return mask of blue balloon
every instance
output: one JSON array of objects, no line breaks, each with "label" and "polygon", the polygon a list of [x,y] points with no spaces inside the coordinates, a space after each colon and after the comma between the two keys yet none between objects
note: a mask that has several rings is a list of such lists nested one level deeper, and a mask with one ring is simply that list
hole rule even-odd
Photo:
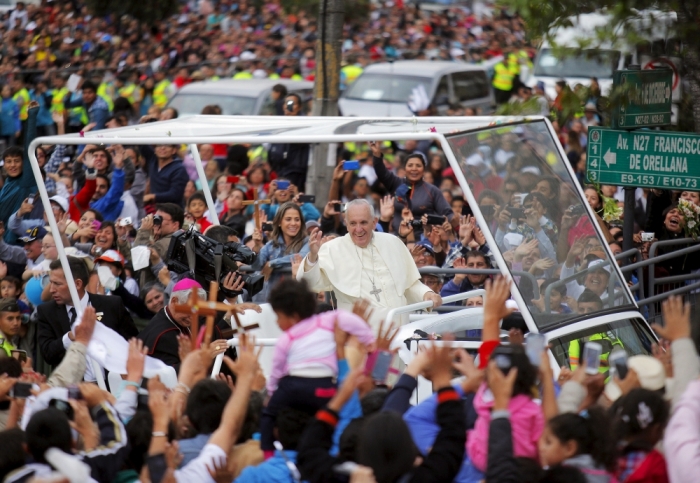
[{"label": "blue balloon", "polygon": [[32,305],[36,306],[42,303],[41,296],[43,289],[42,284],[42,280],[34,277],[32,277],[27,283],[25,287],[25,293],[27,298],[31,303]]}]

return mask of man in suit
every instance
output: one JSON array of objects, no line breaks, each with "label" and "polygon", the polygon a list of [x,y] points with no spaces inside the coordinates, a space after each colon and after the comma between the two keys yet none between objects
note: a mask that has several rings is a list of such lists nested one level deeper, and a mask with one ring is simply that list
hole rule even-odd
[{"label": "man in suit", "polygon": [[[49,278],[52,301],[37,306],[38,315],[37,334],[39,350],[47,363],[55,367],[61,362],[68,348],[75,337],[71,330],[72,323],[76,320],[77,313],[72,300],[66,278],[60,260],[51,262]],[[80,258],[68,257],[69,265],[81,303],[81,311],[89,305],[95,308],[97,315],[97,320],[118,333],[127,340],[137,336],[138,331],[130,315],[125,308],[119,297],[97,295],[87,293],[85,289],[89,279],[89,273],[86,265]]]}]

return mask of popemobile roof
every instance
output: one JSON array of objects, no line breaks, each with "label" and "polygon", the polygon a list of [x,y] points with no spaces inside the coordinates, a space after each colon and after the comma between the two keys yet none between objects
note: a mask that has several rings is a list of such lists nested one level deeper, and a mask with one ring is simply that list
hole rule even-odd
[{"label": "popemobile roof", "polygon": [[114,144],[118,143],[135,144],[223,143],[243,142],[256,144],[270,142],[342,142],[348,140],[375,139],[398,140],[416,138],[428,139],[436,133],[445,134],[522,121],[542,121],[541,116],[521,117],[428,117],[394,118],[325,117],[243,116],[197,115],[169,120],[90,132],[38,138],[33,144]]}]

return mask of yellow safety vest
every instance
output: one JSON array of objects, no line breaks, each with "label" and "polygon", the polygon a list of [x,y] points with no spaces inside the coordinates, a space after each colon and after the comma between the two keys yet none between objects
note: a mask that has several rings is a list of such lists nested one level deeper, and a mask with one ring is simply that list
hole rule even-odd
[{"label": "yellow safety vest", "polygon": [[67,87],[62,88],[54,91],[54,93],[51,104],[51,112],[62,113],[65,111],[65,108],[63,100],[69,91]]},{"label": "yellow safety vest", "polygon": [[0,337],[2,340],[2,344],[0,345],[0,349],[4,351],[6,353],[7,357],[11,357],[11,351],[16,349],[16,348],[5,336],[1,331],[0,333]]},{"label": "yellow safety vest", "polygon": [[302,76],[298,74],[293,74],[290,79],[293,80],[303,80],[303,78]]},{"label": "yellow safety vest", "polygon": [[30,97],[29,93],[26,88],[21,88],[18,92],[14,94],[13,99],[17,102],[18,106],[20,104],[19,100],[22,99],[22,104],[20,108],[20,120],[24,121],[28,119],[28,106],[30,102]]},{"label": "yellow safety vest", "polygon": [[[608,375],[609,367],[608,358],[615,346],[623,347],[622,342],[613,335],[606,333],[594,334],[584,340],[587,342],[592,342],[596,341],[603,346],[603,351],[600,357],[601,363],[599,369],[599,373]],[[580,365],[581,351],[581,345],[579,339],[575,339],[570,342],[568,352],[571,371],[573,371]]]},{"label": "yellow safety vest", "polygon": [[520,50],[518,54],[520,61],[525,63],[526,66],[527,64],[528,70],[531,74],[533,70],[533,64],[526,50]]},{"label": "yellow safety vest", "polygon": [[345,77],[345,86],[349,85],[357,79],[363,72],[363,68],[357,65],[348,65],[342,68],[341,71]]},{"label": "yellow safety vest", "polygon": [[233,76],[234,81],[235,80],[248,79],[253,79],[253,74],[247,71],[242,71],[237,73]]},{"label": "yellow safety vest", "polygon": [[163,79],[154,87],[153,94],[153,99],[154,105],[160,108],[164,108],[168,101],[168,97],[166,91],[171,84],[169,80]]},{"label": "yellow safety vest", "polygon": [[119,89],[118,92],[119,96],[127,99],[133,106],[134,100],[134,94],[136,86],[133,84],[129,84]]},{"label": "yellow safety vest", "polygon": [[494,78],[492,84],[494,88],[503,91],[508,91],[512,90],[513,86],[514,75],[509,69],[503,62],[499,62],[494,68],[495,73]]},{"label": "yellow safety vest", "polygon": [[99,85],[96,93],[100,97],[106,102],[110,111],[113,111],[114,107],[113,101],[114,93],[114,89],[112,85],[104,82]]},{"label": "yellow safety vest", "polygon": [[520,73],[520,66],[518,58],[515,54],[511,53],[512,54],[509,54],[507,59],[508,67],[509,70],[514,77],[517,77]]},{"label": "yellow safety vest", "polygon": [[279,74],[275,73],[273,73],[268,76],[269,79],[280,79],[280,78]]}]

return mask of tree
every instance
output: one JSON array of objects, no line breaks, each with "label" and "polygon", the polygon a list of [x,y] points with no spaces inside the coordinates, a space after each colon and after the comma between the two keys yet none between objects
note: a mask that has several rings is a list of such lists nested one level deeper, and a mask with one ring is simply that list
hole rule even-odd
[{"label": "tree", "polygon": [[[658,27],[656,20],[671,13],[676,15],[676,22],[673,28],[674,37],[681,43],[680,56],[682,64],[683,81],[691,104],[695,131],[700,133],[700,44],[697,40],[697,27],[700,22],[700,2],[696,0],[559,0],[548,2],[537,0],[499,0],[501,6],[505,7],[516,13],[525,21],[529,35],[534,38],[545,38],[549,41],[553,41],[553,34],[557,28],[571,26],[571,18],[579,14],[598,12],[604,12],[610,15],[612,19],[607,25],[596,29],[597,43],[601,44],[619,39],[620,32],[624,32],[625,39],[630,43],[635,43],[646,38],[651,30]],[[596,48],[591,43],[580,48]],[[614,92],[610,99],[621,96]],[[560,50],[558,55],[566,55],[566,52]]]},{"label": "tree", "polygon": [[181,2],[178,0],[120,0],[116,1],[112,0],[86,0],[86,4],[90,12],[96,16],[103,17],[112,14],[118,18],[124,15],[129,15],[145,25],[150,25],[163,20],[179,12],[181,7]]}]

